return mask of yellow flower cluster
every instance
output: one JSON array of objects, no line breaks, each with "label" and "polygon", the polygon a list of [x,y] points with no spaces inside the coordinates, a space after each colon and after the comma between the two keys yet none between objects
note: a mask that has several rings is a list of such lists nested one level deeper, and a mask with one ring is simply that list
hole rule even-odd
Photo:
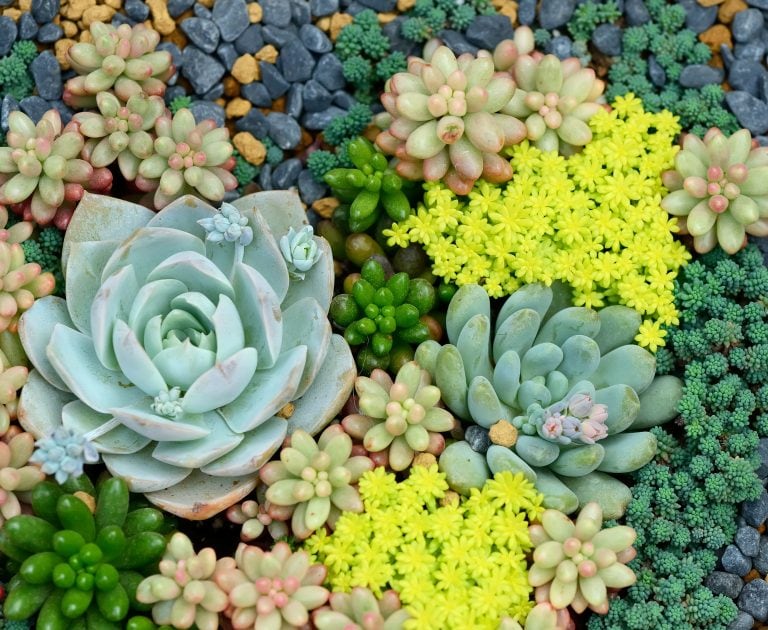
[{"label": "yellow flower cluster", "polygon": [[678,230],[677,220],[670,217],[659,205],[666,192],[659,175],[672,166],[678,147],[672,143],[680,130],[676,117],[666,110],[655,114],[644,111],[640,100],[630,94],[616,99],[612,111],[602,110],[590,120],[594,138],[583,151],[569,158],[543,152],[526,142],[509,149],[515,176],[505,185],[494,185],[480,180],[467,198],[459,198],[441,183],[426,183],[424,202],[407,220],[383,231],[392,247],[420,243],[433,262],[433,273],[459,285],[478,282],[494,297],[511,294],[524,283],[566,281],[574,290],[574,304],[595,308],[617,303],[633,307],[645,317],[636,341],[654,351],[665,343],[663,326],[679,323],[673,297],[673,283],[680,267],[691,257],[686,248],[672,237]]},{"label": "yellow flower cluster", "polygon": [[332,534],[319,532],[305,542],[304,548],[328,567],[328,580],[334,590],[347,592],[357,586],[369,587],[378,597],[387,588],[395,589],[412,618],[405,625],[406,630],[496,629],[504,615],[523,621],[532,607],[525,555],[532,547],[528,532],[528,521],[537,519],[543,511],[541,504],[543,497],[520,473],[502,472],[462,501],[452,492],[453,500],[444,500],[448,487],[443,474],[435,466],[412,466],[408,479],[399,483],[381,467],[365,473],[358,484],[365,508],[363,514],[345,513],[340,517]]}]

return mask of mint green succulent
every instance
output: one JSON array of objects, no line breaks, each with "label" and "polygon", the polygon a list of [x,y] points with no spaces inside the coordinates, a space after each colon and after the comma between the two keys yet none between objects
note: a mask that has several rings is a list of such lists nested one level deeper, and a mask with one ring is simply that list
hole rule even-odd
[{"label": "mint green succulent", "polygon": [[673,418],[683,385],[676,377],[655,377],[655,356],[632,342],[642,320],[638,312],[623,306],[611,306],[598,312],[584,307],[568,307],[569,297],[564,286],[525,285],[505,301],[492,328],[490,300],[482,286],[466,284],[457,291],[448,308],[446,323],[449,345],[427,340],[418,347],[415,358],[432,376],[448,408],[459,418],[490,430],[502,420],[514,427],[511,447],[492,444],[485,454],[474,451],[466,440],[450,444],[440,457],[440,465],[453,489],[466,492],[504,469],[524,473],[545,496],[544,506],[570,513],[590,501],[597,501],[609,519],[621,515],[631,496],[628,487],[609,475],[632,472],[649,462],[657,451],[656,437],[648,429]]},{"label": "mint green succulent", "polygon": [[[299,281],[291,276],[278,245],[281,236],[306,224],[305,214],[297,194],[273,190],[237,199],[222,213],[194,197],[184,196],[157,213],[119,199],[86,194],[77,208],[65,238],[62,257],[67,281],[66,300],[54,296],[38,301],[19,325],[22,344],[34,367],[19,403],[23,426],[39,439],[61,426],[92,441],[110,472],[161,508],[188,519],[205,519],[238,502],[256,486],[258,469],[269,460],[288,434],[299,428],[314,435],[334,417],[348,398],[356,373],[351,352],[341,337],[332,334],[327,315],[334,283],[332,253],[326,240],[315,238],[320,260]],[[231,239],[224,238],[215,226],[227,232],[237,225]]]}]

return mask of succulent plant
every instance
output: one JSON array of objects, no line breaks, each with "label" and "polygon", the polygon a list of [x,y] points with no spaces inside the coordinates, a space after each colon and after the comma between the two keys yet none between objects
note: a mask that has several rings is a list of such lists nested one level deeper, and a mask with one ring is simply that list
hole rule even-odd
[{"label": "succulent plant", "polygon": [[25,432],[21,432],[0,441],[0,527],[10,518],[22,514],[19,499],[15,493],[30,491],[45,478],[45,474],[39,467],[28,464],[34,448],[34,439],[32,435]]},{"label": "succulent plant", "polygon": [[[152,572],[166,547],[165,538],[159,531],[164,524],[163,513],[152,508],[141,508],[129,511],[129,492],[124,480],[112,477],[101,484],[93,511],[78,495],[66,493],[59,485],[45,481],[37,485],[32,493],[32,506],[36,516],[22,514],[9,519],[0,532],[0,549],[8,557],[21,564],[18,574],[12,581],[4,606],[5,619],[26,620],[37,613],[37,628],[86,627],[86,618],[90,627],[109,628],[126,618],[133,599],[133,590],[147,572]],[[82,497],[93,503],[93,497],[86,494]]]},{"label": "succulent plant", "polygon": [[124,106],[111,92],[100,92],[96,97],[98,112],[78,112],[73,118],[80,133],[88,139],[85,143],[82,154],[85,159],[95,167],[107,167],[116,160],[123,176],[130,182],[136,179],[140,162],[153,155],[154,149],[153,138],[150,134],[157,120],[165,111],[165,104],[161,96],[146,96],[143,92],[131,96]]},{"label": "succulent plant", "polygon": [[502,619],[498,630],[575,630],[576,627],[567,609],[556,610],[548,601],[537,603],[527,616],[523,625],[508,617]]},{"label": "succulent plant", "polygon": [[534,546],[533,563],[529,572],[529,584],[546,595],[553,608],[563,609],[569,606],[579,614],[588,607],[599,614],[607,614],[609,606],[607,588],[620,589],[633,585],[636,579],[634,572],[625,564],[636,556],[632,545],[636,537],[635,530],[627,526],[618,526],[602,529],[603,514],[598,503],[590,502],[582,508],[575,523],[560,511],[549,509],[542,514],[540,524],[530,525],[529,530]]},{"label": "succulent plant", "polygon": [[169,541],[164,555],[159,564],[159,574],[152,575],[139,582],[136,593],[136,599],[143,604],[152,604],[152,617],[157,624],[166,624],[179,629],[186,629],[194,627],[200,630],[216,630],[219,626],[219,613],[225,610],[229,602],[227,595],[212,578],[216,567],[216,552],[211,548],[205,548],[196,554],[189,538],[183,533],[175,532]]},{"label": "succulent plant", "polygon": [[599,101],[604,89],[604,82],[596,77],[594,70],[582,67],[577,57],[561,60],[553,55],[534,54],[519,56],[510,71],[517,87],[511,99],[502,107],[501,112],[524,121],[527,132],[526,137],[540,149],[546,151],[559,151],[567,155],[573,153],[576,148],[586,145],[593,137],[587,122],[601,107]]},{"label": "succulent plant", "polygon": [[291,275],[300,280],[304,279],[305,275],[320,258],[321,254],[314,239],[313,226],[309,225],[296,232],[292,227],[280,240],[279,245]]},{"label": "succulent plant", "polygon": [[372,452],[388,451],[388,463],[394,471],[402,471],[410,466],[416,453],[434,450],[438,454],[444,446],[444,440],[439,433],[451,430],[454,424],[453,416],[446,410],[437,406],[441,397],[440,389],[431,384],[430,374],[415,362],[407,362],[398,372],[395,381],[383,370],[374,370],[370,378],[361,376],[356,379],[355,388],[358,395],[361,414],[350,414],[341,421],[345,431],[353,437],[362,440],[365,449]]},{"label": "succulent plant", "polygon": [[329,592],[322,585],[327,572],[326,568],[320,564],[310,565],[310,558],[306,551],[292,552],[287,543],[278,541],[269,552],[240,543],[234,558],[223,558],[218,561],[214,579],[224,591],[228,593],[230,605],[227,611],[235,630],[255,628],[266,630],[276,630],[301,627],[308,623],[310,611],[321,606],[328,600]]},{"label": "succulent plant", "polygon": [[68,479],[78,477],[83,474],[83,466],[87,463],[93,464],[99,461],[99,455],[94,445],[84,436],[60,425],[51,435],[44,436],[35,442],[36,449],[30,460],[33,463],[39,464],[45,474],[54,476],[57,483],[64,484]]},{"label": "succulent plant", "polygon": [[503,147],[518,143],[525,138],[526,128],[516,117],[501,113],[515,93],[515,83],[507,73],[495,74],[493,58],[489,55],[475,57],[467,52],[457,59],[449,47],[439,46],[428,61],[411,57],[407,72],[397,73],[387,82],[381,101],[390,117],[382,117],[376,122],[388,124],[388,129],[377,136],[376,143],[384,152],[397,157],[396,171],[405,178],[431,181],[443,180],[456,194],[468,194],[476,180],[481,177],[495,183],[509,180],[513,174],[509,162],[498,154]]},{"label": "succulent plant", "polygon": [[671,191],[661,202],[662,207],[672,215],[680,217],[681,232],[692,235],[696,252],[703,253],[710,251],[718,244],[729,254],[734,254],[747,244],[746,235],[768,236],[768,147],[754,147],[749,130],[742,129],[727,137],[719,130],[713,128],[707,132],[703,141],[691,133],[685,136],[682,149],[675,157],[675,170],[665,172],[662,177],[663,184]]},{"label": "succulent plant", "polygon": [[312,618],[314,624],[318,630],[402,630],[404,624],[410,617],[407,611],[403,610],[397,593],[393,590],[385,591],[378,600],[368,588],[356,587],[349,593],[335,592],[330,595],[329,602],[330,606],[321,608],[314,612]]},{"label": "succulent plant", "polygon": [[94,21],[90,26],[91,42],[76,43],[69,48],[67,55],[70,65],[80,76],[69,79],[65,85],[63,99],[70,106],[81,109],[94,106],[97,94],[113,89],[120,101],[127,102],[132,96],[142,93],[151,96],[163,96],[166,88],[165,82],[174,74],[171,54],[167,51],[155,51],[160,39],[159,33],[143,24],[132,26],[124,24],[117,27]]},{"label": "succulent plant", "polygon": [[61,117],[57,110],[53,109],[45,113],[36,126],[27,115],[20,111],[11,112],[8,118],[9,130],[7,136],[8,147],[0,147],[0,184],[0,203],[15,204],[30,200],[31,215],[36,223],[43,224],[50,223],[65,200],[76,201],[83,197],[84,185],[89,182],[93,174],[93,167],[86,161],[78,158],[84,143],[83,137],[75,131],[62,131]]},{"label": "succulent plant", "polygon": [[191,111],[183,107],[172,118],[166,114],[157,119],[155,126],[154,154],[143,160],[138,166],[137,187],[144,191],[155,191],[153,202],[156,209],[162,209],[172,201],[184,195],[197,193],[208,200],[221,201],[226,191],[237,189],[237,181],[230,171],[234,164],[232,156],[233,147],[229,140],[229,132],[227,128],[217,126],[214,120],[205,120],[197,124]]},{"label": "succulent plant", "polygon": [[[307,223],[306,215],[296,193],[269,191],[235,200],[229,218],[193,196],[183,197],[156,214],[142,206],[89,193],[79,205],[65,239],[62,260],[67,274],[66,301],[52,296],[39,301],[25,315],[19,330],[23,345],[34,367],[19,403],[22,425],[39,439],[63,426],[93,442],[112,474],[126,480],[133,491],[146,493],[149,500],[170,512],[191,519],[206,519],[242,499],[256,486],[256,473],[295,428],[315,434],[333,418],[347,400],[356,373],[352,355],[341,337],[333,335],[326,315],[335,282],[330,248],[323,239],[315,239],[322,256],[301,281],[292,279],[277,243],[282,235]],[[210,238],[207,219],[237,221],[244,216],[255,237],[249,244]]]},{"label": "succulent plant", "polygon": [[484,289],[477,285],[461,286],[449,304],[446,322],[449,345],[428,341],[418,347],[415,360],[431,373],[446,405],[458,418],[476,423],[478,431],[488,431],[493,444],[470,442],[460,441],[447,446],[439,462],[453,488],[460,491],[479,486],[492,474],[504,470],[522,471],[545,496],[544,505],[569,513],[590,500],[598,500],[610,519],[621,515],[630,497],[628,488],[605,473],[628,473],[646,464],[656,453],[656,437],[646,429],[674,418],[682,383],[674,377],[655,377],[655,358],[650,352],[632,343],[641,321],[639,312],[615,304],[598,312],[584,307],[567,307],[570,298],[564,285],[557,283],[550,288],[540,284],[525,285],[506,300],[491,328],[490,300]]},{"label": "succulent plant", "polygon": [[297,430],[290,436],[290,446],[281,449],[280,460],[267,463],[259,471],[262,481],[269,486],[265,495],[268,502],[282,508],[292,507],[291,528],[296,538],[303,539],[327,523],[332,529],[342,511],[360,513],[364,508],[355,485],[363,473],[373,469],[374,465],[369,458],[362,456],[350,457],[352,449],[352,440],[339,425],[331,425],[324,430],[317,442],[305,431]]},{"label": "succulent plant", "polygon": [[289,536],[289,528],[285,521],[290,520],[290,513],[281,516],[281,520],[274,518],[270,512],[274,509],[266,499],[266,487],[263,483],[257,486],[255,499],[248,499],[227,509],[226,515],[228,520],[241,526],[240,538],[244,542],[249,542],[258,538],[266,531],[274,541]]}]

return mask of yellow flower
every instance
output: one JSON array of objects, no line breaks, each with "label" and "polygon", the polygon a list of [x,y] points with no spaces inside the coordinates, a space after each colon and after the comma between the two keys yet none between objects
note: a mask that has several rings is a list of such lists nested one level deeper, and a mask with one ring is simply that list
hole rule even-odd
[{"label": "yellow flower", "polygon": [[641,325],[635,339],[640,346],[646,347],[652,352],[656,352],[657,349],[665,345],[666,330],[662,329],[659,321],[645,320]]}]

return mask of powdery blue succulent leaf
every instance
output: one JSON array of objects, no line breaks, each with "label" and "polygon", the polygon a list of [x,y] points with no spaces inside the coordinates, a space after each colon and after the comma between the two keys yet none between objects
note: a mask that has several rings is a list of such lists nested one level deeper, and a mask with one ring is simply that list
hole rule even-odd
[{"label": "powdery blue succulent leaf", "polygon": [[596,444],[582,445],[578,446],[569,450],[562,450],[558,458],[549,467],[551,471],[560,476],[567,477],[581,477],[597,469],[604,457],[605,452],[601,444],[595,443]]},{"label": "powdery blue succulent leaf", "polygon": [[542,321],[541,317],[535,310],[528,308],[522,308],[509,314],[502,324],[496,326],[497,330],[493,342],[493,352],[494,360],[499,361],[504,354],[511,350],[521,357],[532,347]]},{"label": "powdery blue succulent leaf", "polygon": [[626,474],[637,470],[651,461],[657,452],[657,439],[655,435],[649,432],[636,432],[611,436],[601,441],[601,445],[604,449],[605,455],[598,469],[598,471],[617,474]]},{"label": "powdery blue succulent leaf", "polygon": [[200,376],[188,387],[182,403],[183,408],[189,413],[204,413],[224,406],[235,400],[240,396],[251,381],[256,371],[257,363],[257,350],[249,347],[241,349],[222,361],[217,361],[214,366]]},{"label": "powdery blue succulent leaf", "polygon": [[201,254],[193,251],[184,251],[170,256],[157,265],[146,277],[146,283],[161,279],[175,279],[185,284],[189,292],[200,292],[216,304],[221,293],[233,299],[234,292],[228,277],[223,274],[214,263]]},{"label": "powdery blue succulent leaf", "polygon": [[605,423],[609,435],[615,435],[629,428],[636,417],[640,408],[640,402],[637,393],[629,386],[622,384],[617,384],[597,390],[594,395],[595,403],[607,405],[608,413]]},{"label": "powdery blue succulent leaf", "polygon": [[490,344],[490,335],[491,329],[490,318],[481,313],[469,319],[461,330],[456,343],[457,348],[462,358],[465,371],[468,379],[472,380],[480,375],[489,381],[492,377],[493,370],[488,351]]},{"label": "powdery blue succulent leaf", "polygon": [[21,391],[18,408],[19,422],[24,429],[36,436],[48,435],[61,425],[62,410],[66,404],[75,399],[74,395],[56,388],[47,381],[38,370],[32,370],[29,374],[27,381]]},{"label": "powdery blue succulent leaf", "polygon": [[147,228],[159,227],[176,229],[198,237],[201,241],[205,239],[206,234],[204,229],[198,224],[199,220],[213,216],[216,212],[216,208],[202,200],[191,195],[185,195],[173,201],[150,219],[146,224]]},{"label": "powdery blue succulent leaf", "polygon": [[167,441],[159,442],[153,451],[151,456],[160,461],[177,467],[201,468],[236,448],[244,438],[243,434],[232,432],[217,414],[207,414],[204,419],[209,431],[207,436],[196,440],[182,441]]},{"label": "powdery blue succulent leaf", "polygon": [[[152,318],[170,312],[173,299],[186,292],[186,285],[175,279],[164,279],[146,284],[140,288],[133,302],[127,319],[127,323],[136,335],[141,339],[148,323]],[[211,307],[215,309],[214,304],[207,300]]]},{"label": "powdery blue succulent leaf", "polygon": [[244,348],[245,340],[241,317],[236,307],[229,297],[222,295],[210,319],[216,338],[216,361],[220,362]]},{"label": "powdery blue succulent leaf", "polygon": [[287,193],[283,191],[267,191],[244,196],[232,202],[235,207],[247,216],[255,210],[261,214],[266,222],[272,235],[279,241],[280,237],[287,233],[291,226],[297,231],[308,224],[305,210],[297,193]]},{"label": "powdery blue succulent leaf", "polygon": [[600,354],[606,354],[614,349],[624,345],[632,344],[642,322],[642,317],[638,311],[622,305],[611,305],[598,311],[601,323],[600,331],[595,338],[600,350]]},{"label": "powdery blue succulent leaf", "polygon": [[82,333],[91,334],[91,304],[101,284],[101,278],[102,270],[120,242],[120,241],[77,242],[72,243],[66,273],[67,281],[66,292],[73,295],[73,299],[68,299],[66,304],[73,323]]},{"label": "powdery blue succulent leaf", "polygon": [[198,439],[209,435],[209,428],[203,417],[199,415],[187,414],[175,419],[169,419],[153,412],[150,406],[152,399],[146,398],[137,404],[112,409],[108,412],[125,426],[139,434],[152,440],[163,441],[181,441]]},{"label": "powdery blue succulent leaf", "polygon": [[42,376],[49,383],[56,388],[69,393],[69,389],[47,357],[46,350],[52,331],[57,323],[71,328],[75,326],[70,317],[65,300],[55,296],[47,296],[34,301],[32,307],[23,314],[20,320],[18,330],[20,339],[31,363],[39,372],[38,378]]},{"label": "powdery blue succulent leaf", "polygon": [[476,376],[470,383],[467,396],[467,402],[470,415],[474,421],[482,427],[489,428],[502,419],[510,421],[514,418],[508,407],[500,401],[495,388],[489,380],[483,376]]},{"label": "powdery blue succulent leaf", "polygon": [[557,369],[566,376],[571,383],[580,380],[588,379],[598,367],[601,355],[598,343],[592,338],[582,335],[575,335],[568,338],[561,346],[563,358]]},{"label": "powdery blue succulent leaf", "polygon": [[179,387],[184,390],[188,389],[196,380],[215,365],[215,352],[195,346],[188,339],[180,344],[165,348],[153,357],[153,362],[162,375],[165,382],[169,387]]},{"label": "powdery blue succulent leaf", "polygon": [[[250,210],[243,212],[253,226],[255,234],[254,241],[251,246],[245,247],[243,253],[243,263],[259,271],[269,283],[281,303],[284,301],[289,289],[289,274],[285,261],[280,253],[277,240],[269,230],[267,222],[259,211]],[[217,249],[234,252],[234,247],[224,248],[212,243],[207,243],[208,251],[213,254]],[[222,254],[216,253],[213,259],[218,261]],[[229,268],[232,269],[233,261],[229,261]]]},{"label": "powdery blue succulent leaf", "polygon": [[158,392],[168,389],[163,376],[154,364],[131,328],[122,319],[117,319],[114,325],[112,342],[119,369],[131,382],[149,396],[155,396]]},{"label": "powdery blue succulent leaf", "polygon": [[296,392],[296,397],[302,396],[317,376],[330,345],[332,330],[325,311],[313,298],[304,298],[283,311],[283,338],[282,345],[283,351],[304,345],[307,349],[306,361],[303,374]]},{"label": "powdery blue succulent leaf", "polygon": [[574,335],[583,335],[593,338],[597,335],[600,329],[600,320],[597,312],[583,307],[569,307],[559,311],[543,323],[534,343],[538,344],[549,342],[561,346],[565,340]]},{"label": "powdery blue succulent leaf", "polygon": [[531,466],[538,468],[545,467],[549,465],[556,460],[560,453],[560,449],[558,445],[550,441],[545,440],[538,436],[519,435],[515,447],[516,453],[526,462]]},{"label": "powdery blue succulent leaf", "polygon": [[[122,425],[118,425],[105,433],[93,438],[93,442],[97,450],[102,453],[127,454],[136,452],[144,448],[151,440]],[[65,405],[61,414],[63,426],[68,429],[78,434],[96,432],[112,419],[111,414],[102,414],[93,410],[77,399]]]},{"label": "powdery blue succulent leaf", "polygon": [[514,351],[507,351],[500,357],[495,366],[492,380],[494,388],[498,393],[501,400],[507,405],[514,409],[518,409],[517,400],[517,393],[520,386],[520,378],[521,364],[519,355]]},{"label": "powdery blue succulent leaf", "polygon": [[551,343],[539,343],[528,350],[523,356],[521,362],[521,380],[527,381],[537,377],[541,377],[545,376],[558,367],[561,363],[563,359],[563,352],[559,346]]},{"label": "powdery blue succulent leaf", "polygon": [[315,299],[326,312],[330,306],[335,278],[333,266],[333,256],[328,242],[316,237],[315,242],[317,243],[320,256],[317,262],[304,274],[304,278],[295,280],[291,282],[283,304],[284,310],[308,296]]},{"label": "powdery blue succulent leaf", "polygon": [[656,361],[653,354],[637,345],[626,345],[615,349],[602,357],[598,368],[590,380],[599,388],[617,384],[625,384],[630,386],[640,395],[651,383],[655,377]]},{"label": "powdery blue succulent leaf", "polygon": [[[122,268],[102,284],[92,301],[90,314],[92,341],[92,346],[98,359],[103,367],[109,370],[117,370],[119,367],[113,346],[113,335],[115,320],[120,319],[126,319],[139,289],[138,283],[132,266],[127,266]],[[75,295],[71,295],[68,301],[79,298]]]},{"label": "powdery blue succulent leaf", "polygon": [[253,430],[245,434],[245,438],[236,448],[209,464],[201,468],[201,472],[214,477],[235,477],[245,475],[252,475],[268,461],[281,445],[285,438],[288,425],[285,419],[273,416]]},{"label": "powdery blue succulent leaf", "polygon": [[503,323],[512,315],[523,309],[529,309],[534,311],[539,315],[539,323],[544,319],[553,301],[553,291],[551,288],[539,283],[523,285],[523,286],[506,299],[499,312],[496,324],[496,332],[497,336]]},{"label": "powdery blue succulent leaf", "polygon": [[532,483],[535,483],[537,479],[537,471],[533,468],[514,452],[510,449],[493,443],[489,448],[486,455],[487,463],[490,470],[493,475],[505,471],[509,471],[515,473],[522,473],[526,479]]},{"label": "powdery blue succulent leaf", "polygon": [[456,344],[461,331],[469,320],[476,315],[484,315],[490,322],[490,300],[486,291],[477,284],[468,284],[459,288],[448,306],[446,318],[446,330],[450,343]]},{"label": "powdery blue succulent leaf", "polygon": [[190,475],[192,469],[184,467],[174,466],[159,461],[151,455],[155,447],[153,441],[139,451],[128,455],[116,454],[103,454],[102,458],[112,476],[119,477],[126,481],[131,492],[149,493],[174,486]]},{"label": "powdery blue succulent leaf", "polygon": [[249,314],[250,318],[243,322],[246,345],[257,350],[259,358],[258,370],[271,368],[279,356],[283,332],[282,315],[278,298],[264,277],[257,270],[239,263],[235,265],[233,276],[233,285],[235,289],[235,302],[240,312]]},{"label": "powdery blue succulent leaf", "polygon": [[450,410],[459,417],[463,419],[469,419],[469,412],[466,401],[468,388],[468,382],[461,357],[455,346],[448,344],[440,349],[436,359],[434,376],[435,384],[441,391],[443,400]]}]

